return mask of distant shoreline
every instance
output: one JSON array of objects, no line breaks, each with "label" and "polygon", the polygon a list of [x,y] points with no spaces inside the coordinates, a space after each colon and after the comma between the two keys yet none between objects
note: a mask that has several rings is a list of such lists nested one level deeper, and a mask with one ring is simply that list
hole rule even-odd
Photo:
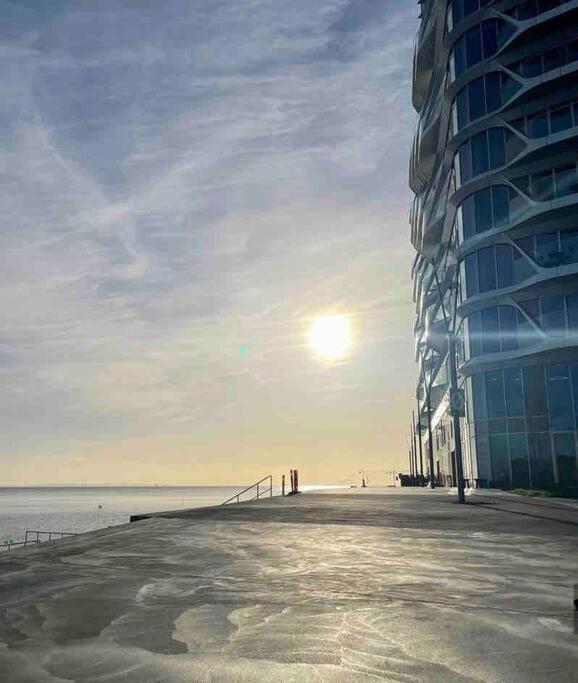
[{"label": "distant shoreline", "polygon": [[214,484],[122,484],[33,484],[0,486],[0,490],[11,490],[34,489],[44,488],[49,489],[61,488],[74,489],[97,488],[136,489],[135,488],[157,489],[178,488],[231,488],[242,487],[246,484],[241,483],[239,484],[224,484],[220,485]]}]

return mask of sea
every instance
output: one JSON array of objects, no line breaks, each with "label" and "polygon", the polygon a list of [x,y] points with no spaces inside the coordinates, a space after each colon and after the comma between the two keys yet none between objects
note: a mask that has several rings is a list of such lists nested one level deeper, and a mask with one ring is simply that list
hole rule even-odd
[{"label": "sea", "polygon": [[131,514],[219,505],[242,490],[244,486],[142,486],[126,487],[98,486],[55,487],[0,487],[0,544],[24,540],[26,531],[44,531],[80,533],[109,526],[128,523]]}]

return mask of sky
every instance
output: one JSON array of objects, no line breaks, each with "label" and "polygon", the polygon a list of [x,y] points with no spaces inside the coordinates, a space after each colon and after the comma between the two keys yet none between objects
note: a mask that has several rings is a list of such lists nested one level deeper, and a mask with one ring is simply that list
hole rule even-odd
[{"label": "sky", "polygon": [[[383,471],[407,467],[406,437],[415,388],[410,268],[408,162],[416,117],[410,102],[413,41],[417,28],[418,4],[403,0],[0,0],[0,220],[0,401],[0,485],[51,484],[237,484],[299,468],[302,483],[355,481],[364,469],[377,484]],[[318,315],[343,315],[350,322],[354,339],[346,356],[332,363],[312,352],[306,334]]]}]

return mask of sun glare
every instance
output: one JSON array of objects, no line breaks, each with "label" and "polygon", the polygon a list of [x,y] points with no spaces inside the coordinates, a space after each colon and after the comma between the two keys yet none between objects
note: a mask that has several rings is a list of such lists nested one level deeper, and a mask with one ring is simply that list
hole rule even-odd
[{"label": "sun glare", "polygon": [[345,316],[339,315],[318,316],[314,321],[309,331],[309,345],[321,358],[328,360],[336,360],[343,357],[350,348],[352,336],[350,322]]}]

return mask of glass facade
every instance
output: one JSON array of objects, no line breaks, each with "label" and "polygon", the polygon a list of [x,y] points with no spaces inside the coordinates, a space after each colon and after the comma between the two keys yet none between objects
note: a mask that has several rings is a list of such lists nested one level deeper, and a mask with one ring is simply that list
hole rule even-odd
[{"label": "glass facade", "polygon": [[564,43],[548,50],[537,53],[531,56],[515,62],[509,65],[510,69],[518,73],[525,78],[533,78],[537,77],[573,62],[578,61],[578,40],[574,40],[568,43]]},{"label": "glass facade", "polygon": [[456,228],[460,243],[465,241],[477,234],[506,226],[510,217],[510,206],[516,195],[514,190],[504,185],[494,185],[470,195],[461,203],[457,210],[456,217]]},{"label": "glass facade", "polygon": [[518,118],[510,122],[510,125],[527,137],[535,139],[541,138],[568,130],[578,125],[578,101],[573,101],[559,105],[559,104],[536,113]]},{"label": "glass facade", "polygon": [[517,140],[515,135],[505,128],[492,128],[474,135],[460,147],[455,158],[456,184],[458,188],[465,183],[480,175],[499,168],[510,162],[523,148],[523,144],[516,144]]},{"label": "glass facade", "polygon": [[522,282],[537,272],[527,257],[516,247],[509,244],[498,244],[483,248],[467,255],[462,262],[462,281],[465,281],[465,297],[468,298],[494,290],[509,287]]},{"label": "glass facade", "polygon": [[476,25],[467,31],[455,44],[450,54],[449,69],[452,81],[472,67],[486,59],[493,57],[512,34],[514,30],[511,24],[495,19],[490,19]]},{"label": "glass facade", "polygon": [[491,3],[493,0],[449,0],[446,23],[447,29],[449,32],[461,21],[470,14]]},{"label": "glass facade", "polygon": [[490,464],[486,485],[508,488],[533,486],[537,488],[548,487],[558,480],[574,485],[577,481],[578,467],[576,443],[578,426],[576,410],[578,403],[578,363],[513,367],[476,374],[470,379],[474,400],[483,406],[483,419],[477,419],[473,427],[477,435],[489,444]]},{"label": "glass facade", "polygon": [[518,20],[525,20],[533,18],[543,13],[557,8],[566,4],[569,0],[526,0],[510,9],[506,10],[506,13]]},{"label": "glass facade", "polygon": [[513,351],[529,345],[535,340],[539,332],[533,329],[529,320],[523,312],[511,305],[501,305],[489,307],[468,315],[464,323],[467,329],[468,344],[466,348],[466,359],[478,356],[506,351]]},{"label": "glass facade", "polygon": [[[455,441],[447,408],[450,394],[447,349],[443,336],[429,334],[430,322],[442,320],[441,305],[456,318],[458,380],[467,404],[461,426],[465,479],[480,486],[578,488],[578,77],[578,22],[575,7],[564,0],[432,0],[423,22],[446,21],[446,32],[430,31],[428,44],[418,42],[413,102],[429,131],[426,152],[420,156],[422,137],[417,134],[409,180],[416,197],[412,219],[412,240],[417,253],[413,269],[416,310],[416,361],[420,364],[419,395],[425,398],[427,387],[433,387],[431,428],[434,435],[435,467],[443,482],[455,482]],[[422,401],[419,416],[427,440],[428,414]],[[438,129],[437,146],[432,160],[432,142]]]},{"label": "glass facade", "polygon": [[577,164],[573,163],[555,167],[517,178],[512,180],[513,184],[522,192],[536,202],[550,201],[554,199],[562,198],[578,192],[578,181]]},{"label": "glass facade", "polygon": [[550,268],[576,263],[578,262],[578,229],[571,229],[571,230],[543,233],[515,240],[516,245],[541,267]]},{"label": "glass facade", "polygon": [[452,112],[452,134],[456,133],[469,124],[500,109],[519,88],[519,84],[504,73],[505,72],[491,72],[473,80],[458,92]]}]

